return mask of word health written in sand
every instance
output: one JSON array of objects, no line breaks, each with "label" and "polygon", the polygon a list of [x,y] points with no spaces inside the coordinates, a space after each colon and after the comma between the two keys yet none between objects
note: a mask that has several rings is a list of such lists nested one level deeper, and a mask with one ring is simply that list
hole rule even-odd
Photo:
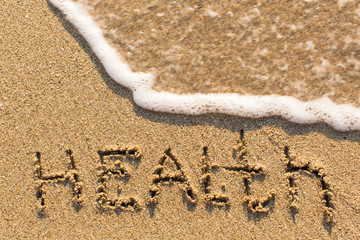
[{"label": "word health written in sand", "polygon": [[[196,209],[197,205],[204,204],[207,209],[217,208],[226,211],[232,211],[232,202],[240,200],[248,214],[262,218],[270,215],[276,205],[277,189],[282,186],[272,186],[259,194],[252,188],[255,182],[262,184],[272,173],[259,164],[253,162],[249,154],[247,144],[244,138],[244,131],[240,131],[239,141],[233,147],[229,149],[232,153],[232,164],[223,165],[212,163],[213,156],[209,156],[209,150],[207,146],[202,147],[202,153],[199,157],[198,177],[200,189],[195,189],[193,179],[188,178],[188,174],[184,169],[183,164],[170,147],[165,149],[154,169],[147,169],[147,173],[152,175],[145,196],[139,197],[136,189],[129,191],[127,187],[133,185],[132,178],[144,178],[138,174],[142,157],[141,148],[132,146],[109,146],[98,151],[99,163],[97,170],[96,204],[100,212],[109,212],[114,211],[118,213],[129,211],[137,213],[146,209],[154,215],[166,188],[178,188],[181,193],[184,205],[189,209]],[[300,197],[302,190],[297,185],[307,177],[315,179],[320,198],[318,203],[323,210],[323,222],[330,228],[334,222],[334,206],[333,201],[334,197],[333,190],[329,183],[328,174],[324,168],[309,161],[298,160],[297,156],[291,152],[291,148],[286,145],[280,158],[282,162],[283,169],[278,169],[283,173],[282,178],[288,189],[287,200],[289,210],[294,219],[300,210],[301,202]],[[81,210],[85,196],[84,187],[79,169],[77,169],[75,159],[71,150],[67,150],[65,154],[67,161],[67,169],[62,172],[52,172],[46,174],[43,166],[42,153],[36,152],[35,164],[36,197],[38,201],[38,214],[42,217],[48,216],[47,209],[47,186],[61,183],[70,188],[72,196],[72,207],[77,211]],[[225,181],[216,176],[231,176],[234,181],[240,182],[242,190],[236,195],[227,193]]]}]

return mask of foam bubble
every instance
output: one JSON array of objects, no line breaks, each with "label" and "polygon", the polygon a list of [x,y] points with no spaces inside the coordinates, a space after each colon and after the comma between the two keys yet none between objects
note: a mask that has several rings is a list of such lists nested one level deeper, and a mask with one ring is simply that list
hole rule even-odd
[{"label": "foam bubble", "polygon": [[157,92],[152,89],[154,82],[154,76],[149,73],[134,73],[127,64],[123,62],[120,56],[118,56],[116,50],[111,47],[105,39],[100,28],[86,11],[83,6],[70,0],[49,0],[51,3],[65,14],[68,21],[72,23],[86,40],[103,65],[108,74],[119,84],[132,90],[135,103],[144,108],[155,111],[196,115],[208,113],[223,113],[245,117],[253,117],[255,118],[273,116],[280,116],[290,121],[302,124],[307,124],[319,122],[324,122],[341,131],[360,130],[360,109],[348,104],[336,104],[326,97],[312,101],[304,102],[288,96],[269,95],[265,96],[244,95],[224,93],[220,94],[183,94],[179,95],[168,92]]}]

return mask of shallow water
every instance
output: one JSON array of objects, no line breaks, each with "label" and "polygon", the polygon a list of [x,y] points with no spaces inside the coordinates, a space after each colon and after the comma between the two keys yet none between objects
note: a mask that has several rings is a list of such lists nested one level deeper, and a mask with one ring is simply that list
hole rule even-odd
[{"label": "shallow water", "polygon": [[135,103],[150,110],[188,114],[201,114],[211,112],[218,112],[248,117],[281,116],[293,122],[303,123],[325,122],[339,130],[360,130],[359,76],[360,60],[360,1],[302,1],[298,2],[280,1],[273,2],[269,1],[206,1],[140,1],[132,2],[122,1],[66,0],[49,0],[66,15],[87,41],[104,66],[109,75],[118,83],[132,90]]},{"label": "shallow water", "polygon": [[263,95],[275,94],[295,97],[302,100],[313,100],[325,95],[337,103],[351,103],[359,107],[360,73],[360,1],[346,2],[340,7],[338,2],[325,0],[313,1],[234,1],[167,1],[163,0],[141,1],[77,0],[87,6],[89,12],[101,27],[107,40],[125,59],[134,71],[143,72],[152,72],[156,77],[154,89],[158,91],[166,91],[174,93],[233,93]]}]

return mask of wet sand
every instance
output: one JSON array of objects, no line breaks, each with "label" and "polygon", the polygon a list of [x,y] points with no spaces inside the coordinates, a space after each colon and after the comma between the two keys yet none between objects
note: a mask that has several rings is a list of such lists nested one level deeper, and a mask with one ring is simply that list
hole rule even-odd
[{"label": "wet sand", "polygon": [[359,1],[349,1],[341,5],[336,1],[300,1],[296,3],[288,1],[203,1],[139,1],[135,3],[126,1],[102,1],[76,0],[89,7],[89,12],[104,31],[107,39],[135,71],[144,72],[152,72],[156,77],[154,90],[176,93],[234,93],[260,95],[274,95],[291,96],[304,101],[314,100],[326,96],[336,103],[350,103],[359,107],[360,34],[360,8]]}]

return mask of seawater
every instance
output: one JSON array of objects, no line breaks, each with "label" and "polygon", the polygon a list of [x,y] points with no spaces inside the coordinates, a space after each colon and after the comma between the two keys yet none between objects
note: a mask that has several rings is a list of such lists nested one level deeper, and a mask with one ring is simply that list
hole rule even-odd
[{"label": "seawater", "polygon": [[[75,26],[87,41],[104,66],[109,75],[118,83],[132,90],[135,103],[149,110],[188,114],[202,114],[212,112],[216,112],[248,117],[280,116],[297,123],[304,123],[324,122],[341,131],[360,130],[360,112],[359,105],[344,97],[340,103],[330,97],[345,92],[338,90],[339,83],[347,81],[345,85],[351,88],[345,94],[350,94],[353,98],[360,97],[357,89],[360,85],[358,73],[360,62],[358,52],[360,44],[356,34],[360,34],[360,29],[346,29],[349,33],[338,43],[337,35],[327,41],[334,43],[331,47],[344,49],[344,46],[334,46],[345,42],[353,51],[342,58],[335,54],[330,55],[338,58],[336,63],[346,70],[343,74],[331,70],[333,61],[317,55],[313,53],[305,55],[311,61],[316,57],[321,60],[314,61],[310,69],[300,66],[304,74],[312,72],[312,78],[307,82],[301,82],[302,78],[296,75],[298,71],[294,71],[295,83],[289,76],[281,81],[279,71],[289,72],[289,66],[295,65],[301,60],[295,58],[288,61],[284,59],[273,67],[280,68],[269,73],[270,67],[263,63],[259,59],[266,63],[269,58],[268,53],[276,53],[276,49],[266,48],[250,49],[251,55],[257,54],[256,58],[247,54],[248,58],[242,57],[237,64],[226,64],[217,72],[212,72],[216,79],[207,85],[207,78],[202,77],[212,69],[216,69],[216,63],[224,60],[210,61],[199,65],[199,59],[187,59],[195,66],[201,66],[194,71],[194,67],[186,62],[185,65],[189,65],[188,72],[196,73],[185,73],[185,84],[179,86],[185,89],[202,81],[205,85],[200,84],[198,89],[191,88],[185,92],[168,88],[167,83],[172,86],[179,81],[175,78],[181,74],[170,74],[176,71],[177,67],[176,63],[182,61],[177,52],[166,51],[165,60],[158,58],[155,64],[147,64],[149,69],[139,67],[139,65],[129,63],[137,48],[130,42],[119,41],[118,45],[115,40],[123,33],[113,25],[105,25],[115,21],[106,21],[105,15],[113,19],[119,17],[100,8],[97,14],[93,14],[97,4],[108,1],[93,1],[49,0],[53,5],[61,10],[69,21]],[[245,29],[252,29],[245,41],[249,41],[250,46],[261,46],[261,33],[256,34],[256,28],[252,25],[262,25],[261,21],[251,22],[262,10],[260,0],[246,15],[242,15],[242,20],[239,24]],[[200,24],[203,18],[208,18],[208,28],[216,27],[221,20],[220,15],[214,7],[207,7],[194,13],[196,6],[177,9],[188,14],[199,14]],[[322,83],[326,91],[314,99],[306,99],[306,92],[303,85]],[[164,39],[151,24],[157,21],[145,18],[150,32],[136,31],[141,32],[151,39]],[[127,14],[128,21],[138,21],[141,17],[141,3],[129,3],[134,5],[139,4],[139,8],[123,5],[119,6],[125,8],[133,7],[134,15]],[[280,29],[281,23],[269,25],[269,30],[262,27],[261,31],[271,33],[277,38],[286,33]],[[310,41],[298,42],[292,41],[298,44],[298,48],[307,51],[314,52],[315,46],[323,42]],[[231,83],[234,77],[229,79],[221,77],[229,75],[242,65],[244,69],[254,69],[253,72],[245,71],[238,76],[240,82]],[[290,41],[304,25],[301,22],[294,26],[287,24],[287,28],[295,30],[286,37]],[[193,48],[189,48],[188,52],[193,51],[193,56],[200,56],[196,49],[203,47],[208,51],[201,42],[193,41]],[[226,41],[213,41],[213,35],[209,44],[213,42],[213,52],[208,52],[210,56],[216,56],[222,59],[216,52],[218,42],[219,46]],[[265,78],[277,77],[274,81],[275,85],[285,85],[280,92],[270,92],[275,88],[269,85],[270,80]],[[243,51],[227,53],[230,58],[225,61],[232,61],[240,56]],[[354,6],[360,7],[359,3],[351,5],[355,23],[357,11]],[[146,45],[150,51],[142,53],[145,57],[144,62],[148,59],[147,54],[154,52],[150,45]],[[229,18],[234,17],[236,12],[228,11],[224,14]],[[347,3],[343,1],[339,4],[338,9],[349,7]],[[162,18],[167,12],[155,12],[156,17]],[[275,46],[285,48],[285,44],[280,39],[278,45],[275,41]],[[229,38],[236,36],[234,29],[229,29]],[[165,66],[164,74],[159,74],[158,66]],[[217,90],[216,86],[225,86],[229,83],[230,88]],[[161,76],[165,87],[160,87],[157,83]],[[300,90],[294,94],[289,94],[294,87]],[[146,7],[152,11],[158,7],[152,5]],[[128,52],[116,47],[131,48]],[[200,39],[204,36],[197,35],[195,30],[194,37]],[[335,29],[334,33],[341,33],[342,29]],[[183,20],[179,20],[171,24],[177,24]],[[243,77],[252,74],[256,77]],[[255,85],[255,92],[250,88]],[[160,40],[158,48],[163,44]],[[306,61],[300,63],[306,66]],[[197,74],[203,70],[204,74]],[[333,88],[326,88],[329,84]],[[177,46],[181,49],[187,47]],[[169,38],[175,38],[172,34]],[[196,28],[196,24],[191,27]]]}]

